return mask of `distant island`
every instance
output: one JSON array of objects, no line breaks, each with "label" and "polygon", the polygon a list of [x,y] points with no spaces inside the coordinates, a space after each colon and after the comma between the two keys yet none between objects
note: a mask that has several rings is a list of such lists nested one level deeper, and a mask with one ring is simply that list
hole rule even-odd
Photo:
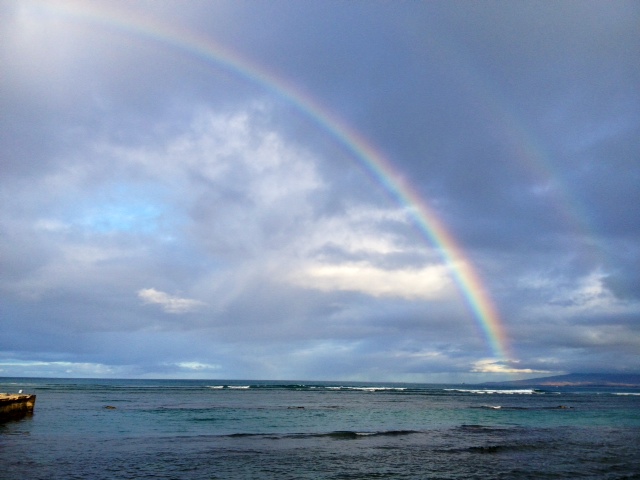
[{"label": "distant island", "polygon": [[610,374],[588,373],[572,373],[572,374],[544,377],[531,379],[499,382],[487,382],[482,385],[501,385],[524,386],[599,386],[626,387],[640,387],[640,374]]}]

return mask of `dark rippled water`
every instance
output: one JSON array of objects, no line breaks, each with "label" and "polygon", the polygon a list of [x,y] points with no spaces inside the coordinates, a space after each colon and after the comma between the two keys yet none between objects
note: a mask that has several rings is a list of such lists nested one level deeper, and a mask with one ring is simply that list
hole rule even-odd
[{"label": "dark rippled water", "polygon": [[0,379],[0,391],[15,392],[19,389],[38,395],[34,416],[0,425],[0,479],[357,479],[633,479],[640,479],[640,390],[601,388],[579,389],[490,389],[450,385],[355,384],[316,382],[184,381]]}]

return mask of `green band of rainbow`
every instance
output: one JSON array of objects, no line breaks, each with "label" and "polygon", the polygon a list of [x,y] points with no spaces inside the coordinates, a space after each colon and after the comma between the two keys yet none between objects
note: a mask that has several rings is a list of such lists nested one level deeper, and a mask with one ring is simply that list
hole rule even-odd
[{"label": "green band of rainbow", "polygon": [[213,62],[252,82],[260,84],[295,106],[319,125],[349,150],[383,187],[388,193],[404,206],[408,206],[415,223],[425,238],[439,250],[444,261],[449,267],[455,282],[489,344],[493,355],[500,360],[508,360],[506,336],[497,311],[481,279],[462,249],[435,213],[374,146],[328,111],[311,97],[283,79],[271,74],[211,40],[175,26],[161,23],[151,17],[119,11],[111,6],[76,0],[67,1],[59,3],[46,1],[41,4],[50,7],[49,12],[123,31],[127,34],[142,37],[208,62]]}]

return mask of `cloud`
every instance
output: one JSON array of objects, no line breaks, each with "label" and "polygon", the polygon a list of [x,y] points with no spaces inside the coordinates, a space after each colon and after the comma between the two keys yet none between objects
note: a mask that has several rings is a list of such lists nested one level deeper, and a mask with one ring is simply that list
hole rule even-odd
[{"label": "cloud", "polygon": [[514,367],[519,362],[513,362],[497,361],[493,359],[483,359],[475,362],[474,363],[471,371],[477,373],[488,373],[511,374],[548,374],[553,372],[549,370],[539,370],[528,368],[520,368]]},{"label": "cloud", "polygon": [[180,362],[176,364],[177,367],[188,370],[199,371],[211,371],[220,370],[222,366],[215,364],[207,364],[195,361],[197,362]]},{"label": "cloud", "polygon": [[[559,9],[543,9],[534,4],[352,3],[336,6],[317,3],[165,2],[158,8],[98,0],[84,4],[85,14],[76,16],[75,6],[53,2],[0,2],[0,62],[7,74],[0,77],[0,305],[0,355],[16,361],[12,374],[64,374],[65,362],[97,375],[271,377],[488,380],[551,371],[636,370],[639,332],[640,188],[640,126],[638,5],[624,0],[613,5],[566,3]],[[494,301],[514,360],[494,361],[477,317],[457,290],[440,249],[411,221],[409,197],[428,204],[462,249],[462,257],[476,268],[480,285]],[[398,197],[363,155],[380,153],[410,190]],[[208,52],[170,43],[174,26],[222,48]],[[110,18],[128,25],[142,17],[158,35],[112,27]]]},{"label": "cloud", "polygon": [[597,269],[582,277],[576,276],[569,279],[554,279],[548,275],[546,280],[534,279],[522,279],[525,285],[543,290],[546,301],[542,303],[537,303],[527,307],[529,316],[553,318],[557,319],[564,318],[584,319],[617,314],[622,318],[626,315],[631,314],[638,308],[639,303],[634,299],[620,299],[609,289],[608,276]]},{"label": "cloud", "polygon": [[160,305],[163,310],[168,313],[181,314],[195,311],[206,304],[203,302],[197,300],[173,296],[153,288],[149,288],[145,289],[142,289],[137,292],[139,298],[146,304],[151,304]]},{"label": "cloud", "polygon": [[109,377],[116,377],[124,372],[123,370],[114,366],[97,363],[65,361],[22,361],[18,360],[10,361],[2,360],[0,363],[0,373],[6,376],[60,377],[86,377],[90,378]]},{"label": "cloud", "polygon": [[365,263],[345,263],[341,264],[321,264],[309,265],[305,270],[293,273],[289,278],[292,283],[303,287],[327,291],[347,291],[358,292],[377,297],[396,297],[408,299],[436,299],[440,297],[450,295],[452,286],[448,268],[444,266],[430,266],[419,269],[384,269]]}]

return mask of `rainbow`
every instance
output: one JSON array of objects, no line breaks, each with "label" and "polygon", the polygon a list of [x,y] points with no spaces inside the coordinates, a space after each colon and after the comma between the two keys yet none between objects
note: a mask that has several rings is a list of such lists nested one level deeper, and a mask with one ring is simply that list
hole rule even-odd
[{"label": "rainbow", "polygon": [[530,132],[531,128],[509,103],[495,82],[479,69],[474,67],[475,59],[465,58],[463,53],[467,48],[456,48],[442,40],[451,36],[436,32],[433,24],[427,34],[427,39],[433,47],[428,52],[438,63],[447,65],[451,74],[451,78],[470,99],[474,100],[474,106],[495,130],[500,135],[501,141],[510,151],[510,160],[518,163],[533,182],[537,182],[546,197],[556,207],[548,213],[554,216],[574,235],[573,242],[580,242],[584,254],[596,264],[605,264],[607,260],[597,243],[597,235],[588,215],[567,182],[562,180],[562,175],[553,165],[553,155],[543,143]]},{"label": "rainbow", "polygon": [[479,275],[459,244],[447,229],[435,212],[374,145],[294,85],[249,62],[211,39],[173,25],[161,23],[149,16],[130,11],[124,12],[117,9],[111,4],[89,2],[81,0],[69,0],[62,2],[43,0],[40,4],[47,10],[47,14],[94,24],[153,41],[206,62],[212,62],[253,83],[257,83],[296,107],[320,126],[345,147],[395,200],[406,207],[422,235],[439,250],[443,261],[447,264],[459,290],[487,341],[496,360],[507,361],[512,358],[507,349],[507,338],[497,310]]},{"label": "rainbow", "polygon": [[[566,182],[562,182],[561,175],[552,165],[551,154],[540,141],[528,132],[529,128],[525,126],[524,122],[508,104],[500,90],[483,74],[477,69],[470,67],[473,63],[469,58],[463,62],[459,60],[460,55],[448,54],[447,60],[455,74],[457,81],[470,97],[484,100],[474,104],[481,109],[484,118],[490,119],[498,126],[502,141],[513,154],[509,157],[518,163],[529,175],[532,180],[536,181],[544,188],[549,187],[547,194],[551,196],[557,208],[552,212],[567,226],[569,231],[583,234],[588,238],[594,237],[588,216],[576,199]],[[595,258],[599,253],[592,248],[588,254]],[[446,51],[453,51],[450,47]]]}]

